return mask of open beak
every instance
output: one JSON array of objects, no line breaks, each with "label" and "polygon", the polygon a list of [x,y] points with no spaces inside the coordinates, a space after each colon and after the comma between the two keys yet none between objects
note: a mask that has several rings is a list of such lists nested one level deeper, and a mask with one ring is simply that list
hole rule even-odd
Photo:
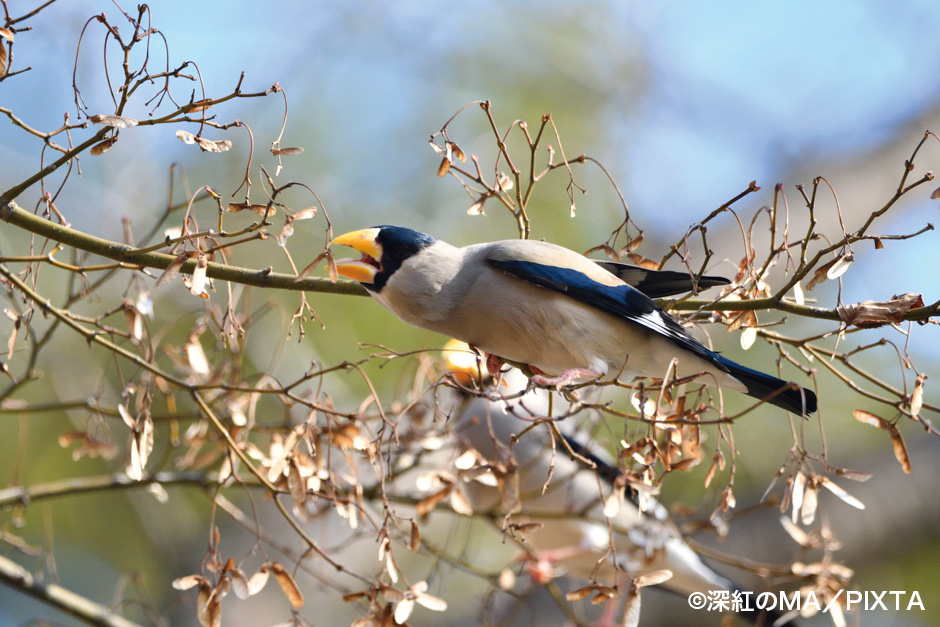
[{"label": "open beak", "polygon": [[337,272],[341,275],[361,283],[372,283],[376,274],[382,269],[380,261],[383,255],[382,248],[377,239],[380,229],[376,228],[371,228],[351,232],[338,236],[331,241],[330,245],[341,245],[351,247],[363,255],[358,259],[338,259],[335,264]]}]

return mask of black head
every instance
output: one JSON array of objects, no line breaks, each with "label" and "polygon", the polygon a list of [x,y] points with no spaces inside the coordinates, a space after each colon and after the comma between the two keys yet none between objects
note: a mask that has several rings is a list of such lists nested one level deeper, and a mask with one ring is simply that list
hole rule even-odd
[{"label": "black head", "polygon": [[385,225],[373,227],[379,229],[376,241],[381,248],[380,270],[375,276],[373,283],[363,283],[366,288],[373,291],[380,291],[391,277],[401,266],[403,262],[436,242],[435,237],[404,227]]}]

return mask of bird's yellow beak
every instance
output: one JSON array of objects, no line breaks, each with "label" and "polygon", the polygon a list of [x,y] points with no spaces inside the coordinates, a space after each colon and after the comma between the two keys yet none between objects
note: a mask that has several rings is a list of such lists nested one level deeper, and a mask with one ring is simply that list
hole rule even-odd
[{"label": "bird's yellow beak", "polygon": [[335,264],[337,272],[341,275],[361,283],[372,283],[376,274],[381,270],[382,247],[377,240],[380,229],[376,228],[369,228],[343,234],[333,239],[329,245],[340,245],[350,247],[363,254],[360,259],[338,259]]}]

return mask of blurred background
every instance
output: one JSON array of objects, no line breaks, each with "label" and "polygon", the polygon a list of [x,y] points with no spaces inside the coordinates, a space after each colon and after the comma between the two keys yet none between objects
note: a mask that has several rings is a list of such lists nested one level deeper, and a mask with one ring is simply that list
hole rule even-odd
[{"label": "blurred background", "polygon": [[[337,233],[388,222],[417,228],[458,245],[517,236],[514,219],[493,202],[484,216],[468,216],[471,199],[453,179],[435,177],[440,157],[427,147],[428,138],[469,101],[488,99],[500,129],[521,118],[533,127],[550,112],[569,158],[583,153],[600,161],[618,184],[645,239],[639,253],[658,260],[690,227],[755,181],[763,188],[734,206],[747,223],[782,183],[795,232],[806,229],[805,204],[795,186],[822,175],[833,185],[847,231],[855,229],[895,194],[906,161],[926,130],[940,129],[940,84],[934,68],[940,56],[940,5],[933,2],[620,3],[615,1],[422,3],[192,2],[164,0],[152,6],[153,25],[166,35],[171,67],[195,60],[210,96],[229,94],[244,71],[243,91],[259,91],[277,82],[287,93],[290,108],[282,146],[303,146],[304,154],[287,158],[279,181],[298,180],[317,190]],[[870,482],[843,486],[868,505],[861,513],[825,494],[825,515],[844,547],[835,557],[855,570],[858,590],[918,590],[928,611],[867,613],[863,625],[940,625],[940,523],[938,442],[911,423],[899,422],[912,459],[912,474],[903,474],[885,434],[853,421],[853,408],[876,410],[825,375],[818,390],[831,463],[875,474]],[[198,571],[208,532],[206,499],[184,488],[170,489],[172,513],[147,493],[75,496],[30,507],[20,534],[37,545],[55,544],[56,574],[63,584],[106,603],[133,571],[155,606],[175,625],[193,624],[192,595],[170,589],[169,580]],[[128,130],[104,157],[84,157],[58,204],[75,227],[120,242],[123,216],[144,233],[167,205],[171,162],[181,165],[192,188],[207,185],[227,196],[239,187],[248,151],[243,129],[206,133],[235,143],[229,154],[208,155],[178,141],[169,127]],[[287,375],[306,369],[312,359],[334,365],[368,342],[403,351],[442,345],[445,339],[402,325],[369,299],[311,294],[307,297],[326,327],[308,322],[306,338],[285,337],[298,296],[254,291],[253,302],[272,304],[246,351],[253,366]],[[67,112],[75,119],[71,77],[79,33],[88,17],[104,12],[114,24],[122,23],[113,3],[75,0],[54,4],[29,22],[34,31],[17,33],[13,69],[34,68],[0,84],[0,104],[40,131],[58,128]],[[604,241],[624,216],[616,192],[596,167],[576,167],[578,217],[571,219],[563,171],[540,186],[530,209],[534,236],[583,251]],[[856,261],[842,281],[841,299],[848,303],[917,291],[928,304],[940,298],[936,233],[911,240],[856,246]],[[121,468],[96,459],[72,463],[54,441],[65,423],[82,424],[83,413],[31,416],[27,438],[15,413],[0,414],[0,487],[16,479],[24,485]],[[788,453],[790,425],[753,415],[734,428],[738,454],[735,487],[739,508],[756,503]],[[846,337],[852,346],[890,338],[929,376],[925,402],[935,403],[937,329],[914,325],[909,339],[889,326]],[[266,150],[282,124],[283,100],[273,96],[228,102],[217,114],[250,124],[261,163],[274,170]],[[770,511],[719,547],[758,560],[789,559],[794,547]],[[0,186],[6,189],[38,170],[42,142],[0,119]],[[100,28],[89,27],[74,74],[92,112],[114,110],[103,80]],[[872,233],[912,234],[935,220],[938,204],[930,183],[905,196]],[[26,400],[80,398],[101,390],[114,401],[114,384],[102,370],[87,366],[23,393]],[[449,126],[450,137],[492,171],[496,150],[486,119],[474,105]],[[728,213],[709,225],[713,273],[732,277],[743,254],[740,229]],[[77,624],[0,586],[0,623]],[[468,584],[462,589],[438,582],[430,591],[452,603],[451,623],[474,624],[485,584]],[[280,600],[271,603],[226,601],[227,624],[272,624],[288,618]],[[663,500],[711,510],[716,494],[701,490],[701,473],[666,480]],[[323,248],[321,217],[298,225],[290,248],[301,268]],[[859,361],[897,387],[914,382],[892,348]],[[180,288],[160,295],[156,317],[196,319],[202,306]],[[712,333],[716,348],[752,367],[775,357],[771,348],[756,346],[744,355],[735,336]],[[817,215],[823,233],[840,237],[835,199],[821,186]],[[52,373],[71,352],[107,362],[76,337],[39,365]],[[909,183],[940,166],[939,142],[930,139],[918,155]],[[290,271],[273,240],[256,244],[254,266]],[[356,608],[326,606],[310,617],[315,624],[348,624]],[[839,330],[833,323],[800,320],[785,328],[788,335],[808,335]],[[408,376],[371,364],[369,373],[388,390],[400,389]],[[361,397],[359,383],[348,376],[333,383],[338,403]],[[807,295],[828,308],[838,303],[837,285],[830,281]],[[0,230],[4,252],[22,249],[22,233]],[[295,209],[319,202],[299,190],[289,197]],[[146,120],[149,109],[140,98],[125,114]],[[189,101],[191,84],[176,83],[176,101]],[[29,210],[40,194],[33,187],[18,202]],[[205,204],[195,215],[212,225],[215,209]],[[413,624],[432,624],[438,616],[425,612]],[[805,436],[820,450],[815,422]],[[121,299],[122,284],[101,297]],[[263,198],[256,169],[254,197]]]}]

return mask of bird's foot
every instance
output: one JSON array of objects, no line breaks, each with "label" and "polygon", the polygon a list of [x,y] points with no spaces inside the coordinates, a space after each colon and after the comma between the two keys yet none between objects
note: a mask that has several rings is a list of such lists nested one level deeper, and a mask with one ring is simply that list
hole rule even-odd
[{"label": "bird's foot", "polygon": [[485,362],[487,370],[490,376],[495,378],[500,371],[505,362],[499,357],[495,355],[487,353],[484,353],[485,357]]},{"label": "bird's foot", "polygon": [[534,375],[531,380],[538,385],[548,387],[554,386],[558,390],[573,383],[578,379],[583,378],[596,378],[602,375],[592,369],[582,368],[577,368],[566,370],[560,375],[552,377],[547,375],[543,372],[534,366],[528,366]]}]

